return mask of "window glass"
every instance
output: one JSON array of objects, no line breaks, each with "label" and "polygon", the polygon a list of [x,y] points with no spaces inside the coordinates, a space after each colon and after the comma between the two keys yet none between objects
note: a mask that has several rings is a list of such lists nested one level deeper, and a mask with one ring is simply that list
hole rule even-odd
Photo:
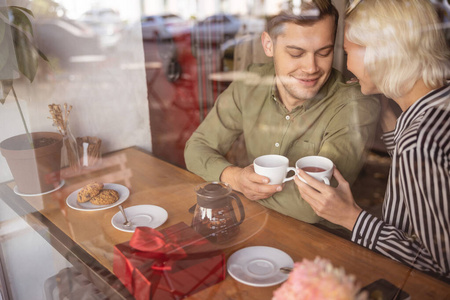
[{"label": "window glass", "polygon": [[[184,152],[187,141],[212,109],[218,96],[227,89],[234,79],[248,79],[246,71],[250,64],[260,64],[273,61],[263,51],[261,37],[269,17],[279,12],[288,1],[291,5],[302,1],[255,0],[75,0],[22,0],[13,3],[31,11],[32,34],[27,34],[38,51],[27,57],[38,63],[32,67],[37,72],[31,80],[18,72],[1,72],[0,79],[13,80],[13,90],[0,83],[0,92],[9,91],[3,105],[0,105],[0,142],[12,136],[30,132],[50,131],[58,132],[49,111],[49,104],[67,105],[71,107],[67,125],[75,139],[94,138],[101,141],[101,153],[105,154],[135,146],[175,166],[186,168]],[[368,150],[364,165],[352,188],[355,199],[360,206],[376,216],[380,216],[391,161],[380,136],[382,131],[378,127],[375,141]],[[3,243],[3,264],[14,252],[14,248],[29,247],[42,244],[41,238],[29,233],[33,230],[14,213],[0,200],[0,224],[10,223],[21,234],[6,233],[7,243]],[[349,79],[353,76],[346,68],[346,57],[342,49],[343,39],[343,17],[347,0],[335,0],[335,4],[341,15],[336,40],[333,67],[341,72]],[[42,279],[62,270],[72,269],[72,265],[62,257],[46,248],[36,253],[36,260],[44,260],[52,267],[39,273]],[[242,135],[232,146],[226,157],[235,165],[246,166],[252,163],[248,158]],[[450,45],[450,4],[448,0],[432,0],[441,19],[448,44]],[[14,180],[5,157],[0,154],[0,184]],[[7,63],[17,67],[18,63],[13,49],[10,47],[1,54]],[[32,299],[23,291],[17,291],[14,287],[8,291],[14,299]],[[9,281],[19,281],[23,275],[18,268]],[[5,32],[4,41],[11,46],[13,33]],[[9,6],[11,1],[0,0],[0,7]],[[45,299],[42,294],[34,294],[33,299]],[[78,155],[82,154],[82,145],[77,144]],[[14,269],[8,262],[3,268]],[[337,230],[332,232],[349,239]],[[399,107],[394,106],[395,112],[400,113]],[[58,276],[66,276],[67,270]]]}]

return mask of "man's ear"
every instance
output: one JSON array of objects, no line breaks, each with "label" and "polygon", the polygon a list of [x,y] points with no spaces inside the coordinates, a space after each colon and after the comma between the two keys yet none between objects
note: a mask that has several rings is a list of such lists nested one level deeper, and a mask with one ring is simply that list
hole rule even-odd
[{"label": "man's ear", "polygon": [[264,51],[267,57],[273,57],[273,49],[274,45],[272,40],[269,34],[265,31],[264,31],[261,36],[261,40]]}]

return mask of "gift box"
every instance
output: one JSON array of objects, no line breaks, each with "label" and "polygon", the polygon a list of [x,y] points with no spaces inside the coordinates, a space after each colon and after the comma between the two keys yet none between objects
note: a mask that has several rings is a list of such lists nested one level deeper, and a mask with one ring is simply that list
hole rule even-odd
[{"label": "gift box", "polygon": [[113,270],[116,275],[137,300],[160,299],[180,299],[213,285],[223,280],[226,275],[226,267],[225,256],[221,250],[186,224],[182,222],[159,231],[146,227],[138,227],[129,242],[119,244],[114,247],[114,255]]}]

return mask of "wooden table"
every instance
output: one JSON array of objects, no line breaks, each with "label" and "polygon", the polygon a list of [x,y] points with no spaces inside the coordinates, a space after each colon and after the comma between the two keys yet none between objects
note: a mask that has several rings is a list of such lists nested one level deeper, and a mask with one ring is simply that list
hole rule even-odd
[{"label": "wooden table", "polygon": [[[114,228],[111,223],[112,217],[119,211],[117,207],[98,211],[79,211],[66,206],[66,199],[69,194],[88,183],[94,181],[117,183],[127,186],[130,190],[130,197],[122,205],[126,207],[142,204],[153,204],[165,208],[169,214],[168,220],[160,227],[162,229],[182,221],[189,225],[193,216],[187,210],[196,202],[195,185],[204,182],[201,178],[187,171],[167,163],[135,148],[129,148],[104,156],[101,168],[85,172],[72,177],[65,178],[65,185],[53,193],[37,197],[19,197],[12,190],[14,183],[0,186],[0,197],[46,238],[49,243],[61,253],[111,299],[126,299],[132,297],[112,272],[113,245],[130,240],[132,233],[123,232]],[[316,256],[329,259],[335,267],[343,267],[347,273],[354,274],[362,286],[383,277],[399,287],[404,283],[403,289],[411,295],[413,299],[450,299],[450,285],[373,252],[310,224],[305,223],[264,208],[260,205],[241,196],[247,216],[237,240],[222,247],[227,257],[237,250],[250,246],[268,246],[277,248],[287,253],[296,261],[300,261],[304,258],[313,260]],[[240,283],[227,274],[227,278],[222,282],[191,296],[190,299],[270,299],[274,290],[280,286],[264,287],[253,287]]]}]

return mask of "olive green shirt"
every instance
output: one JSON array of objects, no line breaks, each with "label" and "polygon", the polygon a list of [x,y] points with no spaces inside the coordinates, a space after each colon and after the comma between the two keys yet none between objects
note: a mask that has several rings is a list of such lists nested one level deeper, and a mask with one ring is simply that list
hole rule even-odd
[{"label": "olive green shirt", "polygon": [[[185,160],[187,168],[207,181],[219,181],[222,171],[231,164],[224,156],[229,150],[235,140],[243,133],[248,157],[250,164],[256,157],[267,154],[277,154],[287,156],[292,167],[301,156],[318,155],[327,157],[333,161],[338,169],[350,184],[355,180],[364,162],[364,152],[368,144],[373,141],[380,110],[379,101],[374,97],[367,97],[362,94],[358,83],[346,84],[342,76],[337,70],[333,70],[328,80],[315,97],[289,112],[276,96],[275,77],[273,63],[261,65],[254,65],[249,68],[250,73],[245,79],[234,81],[218,98],[214,106],[205,119],[187,142],[185,150]],[[313,211],[307,202],[302,199],[293,180],[285,184],[283,191],[275,193],[272,197],[258,201],[263,205],[286,215],[311,223],[315,223],[321,220]]]}]

